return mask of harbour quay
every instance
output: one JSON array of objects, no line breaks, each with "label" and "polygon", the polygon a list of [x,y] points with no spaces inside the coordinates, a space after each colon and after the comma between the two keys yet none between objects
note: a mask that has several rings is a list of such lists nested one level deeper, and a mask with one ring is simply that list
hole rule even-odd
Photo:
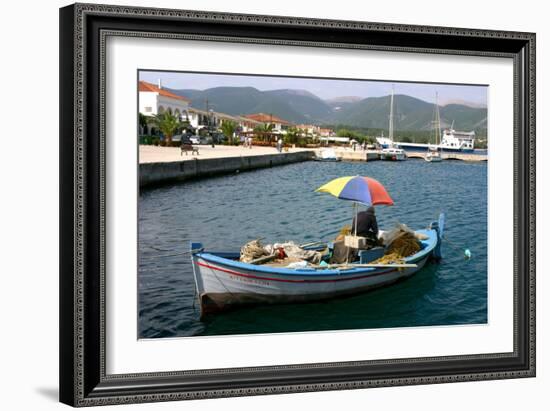
[{"label": "harbour quay", "polygon": [[152,186],[171,182],[192,180],[201,178],[271,167],[312,160],[315,155],[314,150],[297,148],[278,153],[273,147],[257,147],[249,148],[230,146],[199,146],[199,154],[182,154],[180,148],[167,147],[145,146],[141,145],[139,153],[139,181],[140,187]]},{"label": "harbour quay", "polygon": [[[200,145],[198,154],[189,152],[184,155],[178,147],[166,147],[139,145],[139,181],[140,187],[162,184],[170,182],[190,180],[218,175],[271,167],[316,159],[316,149],[294,148],[279,153],[272,147],[256,147],[248,148],[240,146],[216,146]],[[353,161],[368,162],[380,160],[380,150],[353,150],[349,148],[341,148],[336,150],[336,156],[343,161]],[[487,155],[463,153],[443,153],[441,157],[445,160],[457,160],[474,162],[487,161]],[[407,158],[423,159],[426,154],[421,152],[407,152]]]},{"label": "harbour quay", "polygon": [[[338,159],[344,161],[376,161],[381,159],[382,150],[363,150],[359,149],[354,151],[352,148],[342,148],[334,150]],[[487,161],[487,155],[483,154],[452,152],[454,153],[441,153],[442,160],[455,160],[473,162],[480,162]],[[412,159],[425,159],[426,152],[416,151],[406,151],[407,158]]]},{"label": "harbour quay", "polygon": [[357,150],[355,151],[349,148],[344,149],[339,149],[335,150],[337,158],[343,161],[375,161],[380,159],[380,152],[377,150]]},{"label": "harbour quay", "polygon": [[[487,161],[488,158],[486,154],[475,154],[469,153],[451,152],[447,153],[443,152],[441,156],[443,160],[456,160],[472,162],[480,162]],[[415,158],[424,159],[426,154],[426,153],[414,151],[410,152],[407,151],[407,158]]]}]

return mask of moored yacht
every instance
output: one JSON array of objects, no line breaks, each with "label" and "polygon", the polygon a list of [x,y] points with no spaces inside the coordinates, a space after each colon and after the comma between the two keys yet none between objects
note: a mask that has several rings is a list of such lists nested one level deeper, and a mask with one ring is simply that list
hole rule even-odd
[{"label": "moored yacht", "polygon": [[[384,160],[393,161],[401,161],[406,160],[407,156],[404,150],[394,143],[393,138],[394,131],[393,118],[394,92],[393,86],[392,89],[390,100],[389,132],[389,136],[386,140],[385,137],[377,138],[379,145],[382,141],[385,144],[381,144],[383,148],[380,153],[380,159]],[[381,140],[385,139],[385,141]]]},{"label": "moored yacht", "polygon": [[433,126],[435,141],[435,146],[428,146],[428,150],[425,156],[425,160],[429,162],[442,162],[442,156],[440,150],[439,145],[441,138],[441,125],[439,109],[438,102],[438,96],[437,91],[435,95],[434,113],[434,117]]}]

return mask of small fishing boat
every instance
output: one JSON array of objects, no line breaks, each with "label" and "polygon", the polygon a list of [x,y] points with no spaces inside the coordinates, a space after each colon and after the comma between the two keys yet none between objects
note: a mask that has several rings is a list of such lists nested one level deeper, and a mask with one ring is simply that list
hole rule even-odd
[{"label": "small fishing boat", "polygon": [[407,155],[406,155],[405,151],[397,146],[391,146],[393,147],[386,148],[380,151],[380,158],[381,160],[392,161],[402,161],[407,159]]},{"label": "small fishing boat", "polygon": [[[441,242],[444,226],[444,215],[441,214],[438,221],[432,222],[428,228],[416,231],[421,239],[421,249],[398,264],[377,264],[372,262],[382,255],[371,250],[359,251],[358,261],[351,263],[331,266],[279,267],[246,263],[239,261],[240,254],[239,250],[220,252],[208,250],[200,243],[191,243],[192,262],[195,281],[201,308],[201,315],[222,311],[237,306],[252,304],[268,304],[313,301],[361,293],[380,287],[392,284],[400,280],[410,277],[424,267],[429,258],[439,259],[441,255]],[[308,249],[319,249],[319,246],[313,246]]]},{"label": "small fishing boat", "polygon": [[435,149],[429,147],[428,151],[424,157],[427,162],[433,162],[431,163],[437,162],[441,162],[442,160],[441,154],[437,148]]},{"label": "small fishing boat", "polygon": [[315,161],[333,162],[340,161],[340,160],[337,156],[335,150],[332,148],[324,148],[317,152],[316,154]]}]

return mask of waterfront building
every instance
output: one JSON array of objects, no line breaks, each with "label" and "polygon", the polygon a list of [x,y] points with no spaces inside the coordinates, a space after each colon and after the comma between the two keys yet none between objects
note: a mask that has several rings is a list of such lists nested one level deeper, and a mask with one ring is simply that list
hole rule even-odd
[{"label": "waterfront building", "polygon": [[329,143],[342,144],[346,145],[350,143],[350,138],[348,137],[344,137],[330,136],[328,137],[321,137],[320,140],[321,142],[326,144],[328,145]]},{"label": "waterfront building", "polygon": [[273,124],[273,128],[272,133],[275,134],[285,134],[289,128],[294,125],[290,122],[271,114],[259,113],[253,114],[248,114],[243,117],[262,123],[267,124]]},{"label": "waterfront building", "polygon": [[299,131],[299,135],[304,138],[308,137],[317,138],[320,134],[320,127],[316,125],[308,124],[300,124],[295,126]]},{"label": "waterfront building", "polygon": [[171,113],[179,116],[189,108],[190,100],[184,97],[175,94],[163,88],[160,79],[158,85],[156,85],[143,81],[139,81],[139,112],[147,116],[153,116],[167,111]]},{"label": "waterfront building", "polygon": [[246,118],[242,116],[235,116],[224,113],[213,111],[214,110],[207,111],[189,107],[182,115],[182,121],[187,121],[194,129],[201,129],[209,124],[213,127],[218,128],[222,126],[224,122],[229,121],[236,123],[239,129],[244,132],[252,131],[254,128],[263,123]]},{"label": "waterfront building", "polygon": [[238,116],[238,122],[242,132],[245,133],[253,133],[254,129],[259,126],[261,126],[265,123],[248,118],[244,116]]},{"label": "waterfront building", "polygon": [[319,131],[319,133],[321,137],[333,137],[336,135],[334,131],[332,129],[328,128],[320,128]]},{"label": "waterfront building", "polygon": [[213,117],[212,113],[206,111],[190,107],[183,112],[181,120],[187,122],[195,129],[199,129],[208,126],[209,121],[213,121],[212,117]]}]

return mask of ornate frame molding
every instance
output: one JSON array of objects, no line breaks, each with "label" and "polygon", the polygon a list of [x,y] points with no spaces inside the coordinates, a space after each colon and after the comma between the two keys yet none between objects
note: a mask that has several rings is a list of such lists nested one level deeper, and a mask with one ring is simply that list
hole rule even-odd
[{"label": "ornate frame molding", "polygon": [[[497,31],[269,16],[84,4],[77,4],[61,9],[61,147],[61,298],[60,361],[61,401],[76,406],[82,406],[313,391],[527,377],[535,376],[535,35],[531,33]],[[516,209],[514,220],[515,251],[514,282],[514,352],[480,355],[368,361],[199,371],[113,375],[105,374],[105,58],[106,39],[110,36],[145,37],[317,47],[343,48],[512,58],[514,62],[514,180]],[[223,23],[260,35],[232,35],[216,33],[169,32],[179,22],[193,23],[200,30],[201,24],[207,24],[206,31]],[[239,379],[240,374],[269,373],[274,375],[283,371],[295,374],[295,383],[244,385]],[[362,378],[320,378],[321,370],[345,371],[357,368],[383,365],[392,366],[399,371],[367,374]],[[317,32],[350,33],[372,36],[365,41],[351,42],[330,42],[312,38],[311,29]],[[488,365],[486,373],[474,368],[469,372],[444,372],[454,364],[470,364]],[[282,28],[290,34],[285,38],[265,38],[265,28]],[[417,375],[405,366],[424,364],[440,371]],[[153,21],[166,23],[168,32],[148,31],[146,26]],[[227,381],[224,386],[213,385],[209,377],[223,374]],[[114,29],[101,26],[111,19],[120,19],[122,28]],[[409,43],[404,45],[387,43],[390,35]],[[509,361],[508,366],[496,366],[497,359]],[[95,111],[89,100],[99,101],[99,109]],[[466,47],[447,47],[447,42],[455,46],[466,41]],[[136,17],[142,22],[142,29],[136,30]],[[302,382],[309,374],[313,383]],[[471,49],[485,40],[486,46]],[[432,47],[420,45],[431,40]]]}]

